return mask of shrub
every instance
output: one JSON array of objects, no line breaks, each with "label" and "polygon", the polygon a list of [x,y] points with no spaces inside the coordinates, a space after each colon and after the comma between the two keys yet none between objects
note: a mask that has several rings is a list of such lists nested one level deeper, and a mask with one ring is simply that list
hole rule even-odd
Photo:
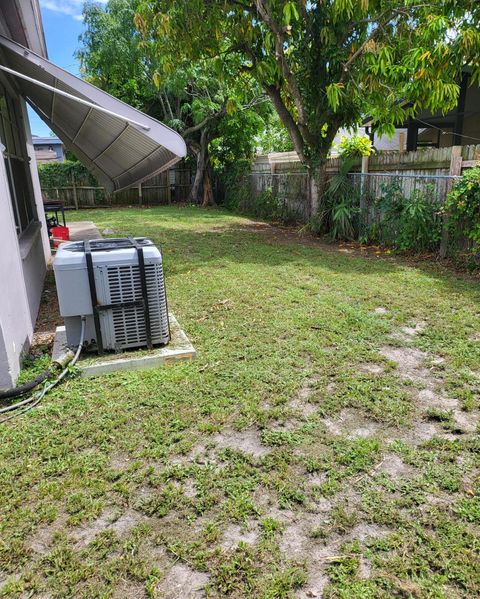
[{"label": "shrub", "polygon": [[38,165],[38,169],[40,182],[42,188],[47,189],[66,187],[72,185],[72,176],[76,183],[82,185],[98,186],[99,184],[82,163],[75,161],[67,160],[61,163],[54,162]]},{"label": "shrub", "polygon": [[447,215],[447,224],[451,238],[458,243],[461,237],[465,236],[473,242],[474,246],[473,251],[478,253],[478,247],[480,243],[480,167],[476,167],[466,171],[461,179],[457,180],[452,190],[449,194],[443,210]]},{"label": "shrub", "polygon": [[370,156],[374,151],[372,143],[369,137],[356,134],[350,137],[344,136],[339,143],[339,155],[343,158],[349,158],[365,156]]},{"label": "shrub", "polygon": [[229,166],[220,176],[221,185],[224,191],[223,204],[230,210],[262,219],[280,221],[287,224],[295,224],[301,219],[301,215],[296,212],[282,195],[275,192],[270,185],[260,192],[252,185],[251,164],[245,160]]},{"label": "shrub", "polygon": [[356,239],[358,235],[358,224],[360,212],[360,194],[355,185],[348,176],[354,160],[350,158],[343,161],[340,170],[330,179],[324,196],[323,209],[320,213],[311,218],[307,227],[313,234],[326,234],[333,240],[345,240],[350,241]]},{"label": "shrub", "polygon": [[223,203],[225,207],[233,211],[242,211],[244,205],[248,200],[250,192],[249,180],[251,172],[251,163],[246,160],[240,160],[231,164],[219,174],[219,180],[223,193]]},{"label": "shrub", "polygon": [[436,203],[434,195],[434,187],[430,185],[414,190],[408,198],[403,194],[398,180],[382,187],[382,195],[376,204],[381,213],[380,222],[376,228],[376,233],[380,242],[402,251],[423,251],[436,249],[439,245],[441,234],[441,226],[440,211]]}]

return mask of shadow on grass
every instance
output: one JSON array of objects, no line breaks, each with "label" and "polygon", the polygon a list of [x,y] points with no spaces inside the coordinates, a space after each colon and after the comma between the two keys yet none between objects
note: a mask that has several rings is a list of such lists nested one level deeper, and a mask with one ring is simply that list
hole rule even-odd
[{"label": "shadow on grass", "polygon": [[151,237],[163,248],[167,273],[182,274],[205,266],[222,268],[227,263],[262,265],[273,268],[286,264],[311,265],[315,271],[326,269],[338,274],[354,274],[360,277],[404,272],[410,268],[440,282],[444,289],[468,291],[478,300],[480,296],[480,286],[478,282],[469,280],[434,262],[408,263],[399,256],[391,257],[342,253],[336,244],[328,245],[312,237],[303,238],[292,230],[278,229],[278,240],[275,227],[234,214],[224,209],[204,209],[193,206],[166,206],[149,208],[127,208],[76,212],[79,218],[92,218],[100,227],[113,227],[116,235],[143,235]]}]

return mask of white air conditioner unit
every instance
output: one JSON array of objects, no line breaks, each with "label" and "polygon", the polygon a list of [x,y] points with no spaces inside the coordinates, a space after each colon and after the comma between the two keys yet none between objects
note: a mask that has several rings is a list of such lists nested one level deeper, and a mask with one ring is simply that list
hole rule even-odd
[{"label": "white air conditioner unit", "polygon": [[105,350],[119,351],[129,348],[167,344],[170,339],[167,304],[161,253],[151,240],[144,238],[119,238],[65,243],[61,245],[55,257],[54,268],[60,312],[64,318],[68,345],[77,346],[80,338],[82,316],[87,316],[85,339],[87,346],[95,346],[100,354]]}]

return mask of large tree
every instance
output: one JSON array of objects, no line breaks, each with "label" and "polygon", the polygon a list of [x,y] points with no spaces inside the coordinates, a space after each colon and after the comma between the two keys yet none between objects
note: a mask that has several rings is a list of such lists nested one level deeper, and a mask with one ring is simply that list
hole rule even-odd
[{"label": "large tree", "polygon": [[196,172],[189,199],[194,202],[213,203],[211,175],[213,161],[232,160],[249,154],[253,151],[254,137],[264,127],[263,118],[268,112],[263,91],[249,74],[245,73],[239,77],[218,77],[216,60],[202,56],[194,60],[171,53],[171,46],[158,53],[154,39],[144,33],[142,37],[133,23],[140,4],[140,0],[109,0],[105,5],[86,3],[84,10],[85,31],[80,38],[81,46],[77,53],[84,77],[99,87],[169,125],[184,136],[190,154],[195,157]]},{"label": "large tree", "polygon": [[387,133],[423,108],[449,110],[455,105],[459,90],[459,76],[465,64],[469,64],[476,79],[480,66],[480,1],[472,0],[216,0],[149,0],[143,3],[136,20],[139,30],[156,41],[158,54],[168,48],[169,54],[194,59],[204,57],[215,58],[223,63],[235,55],[238,72],[249,72],[264,89],[289,133],[297,153],[311,174],[311,192],[312,212],[316,211],[323,183],[327,156],[338,128],[356,126],[366,113],[373,118],[379,132]]}]

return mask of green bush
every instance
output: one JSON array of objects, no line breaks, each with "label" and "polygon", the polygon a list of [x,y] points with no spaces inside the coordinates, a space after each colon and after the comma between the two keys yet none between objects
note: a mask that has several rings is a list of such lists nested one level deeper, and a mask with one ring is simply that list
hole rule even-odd
[{"label": "green bush", "polygon": [[347,175],[355,161],[351,158],[344,160],[339,171],[329,180],[323,200],[323,209],[309,221],[307,227],[312,233],[328,235],[333,240],[345,240],[350,241],[358,238],[358,228],[360,212],[360,194],[354,183]]},{"label": "green bush", "polygon": [[374,151],[372,143],[369,137],[360,135],[354,135],[350,137],[342,137],[338,147],[340,157],[345,158],[349,158],[365,156],[370,156]]},{"label": "green bush", "polygon": [[38,165],[40,184],[43,189],[51,189],[71,186],[73,177],[77,185],[94,186],[100,185],[81,162],[67,160],[61,163],[54,162]]},{"label": "green bush", "polygon": [[266,220],[279,221],[286,224],[296,224],[299,220],[298,215],[291,209],[286,201],[274,193],[272,188],[267,188],[259,194],[248,194],[248,198],[239,207],[240,211],[251,216]]},{"label": "green bush", "polygon": [[447,225],[452,243],[459,243],[462,237],[465,237],[473,242],[473,252],[477,253],[480,242],[480,167],[476,167],[466,171],[462,178],[457,180],[452,190],[448,196],[444,208],[444,212],[447,216]]},{"label": "green bush", "polygon": [[404,196],[398,181],[393,181],[392,183],[382,186],[382,195],[376,203],[377,208],[380,212],[380,221],[375,227],[375,231],[370,234],[378,239],[371,239],[402,251],[424,251],[437,249],[441,238],[441,226],[440,210],[436,203],[433,185],[428,185],[421,189],[415,189],[408,198]]},{"label": "green bush", "polygon": [[229,209],[235,212],[266,220],[280,221],[286,224],[297,224],[301,219],[301,215],[295,213],[284,198],[275,193],[272,187],[268,187],[259,193],[252,187],[251,164],[245,160],[232,165],[220,175],[220,181],[224,191],[223,204]]},{"label": "green bush", "polygon": [[251,163],[246,160],[240,160],[231,164],[218,175],[220,184],[223,190],[223,203],[225,207],[235,212],[244,210],[244,206],[248,201],[250,194],[250,186],[249,182],[251,171]]}]

